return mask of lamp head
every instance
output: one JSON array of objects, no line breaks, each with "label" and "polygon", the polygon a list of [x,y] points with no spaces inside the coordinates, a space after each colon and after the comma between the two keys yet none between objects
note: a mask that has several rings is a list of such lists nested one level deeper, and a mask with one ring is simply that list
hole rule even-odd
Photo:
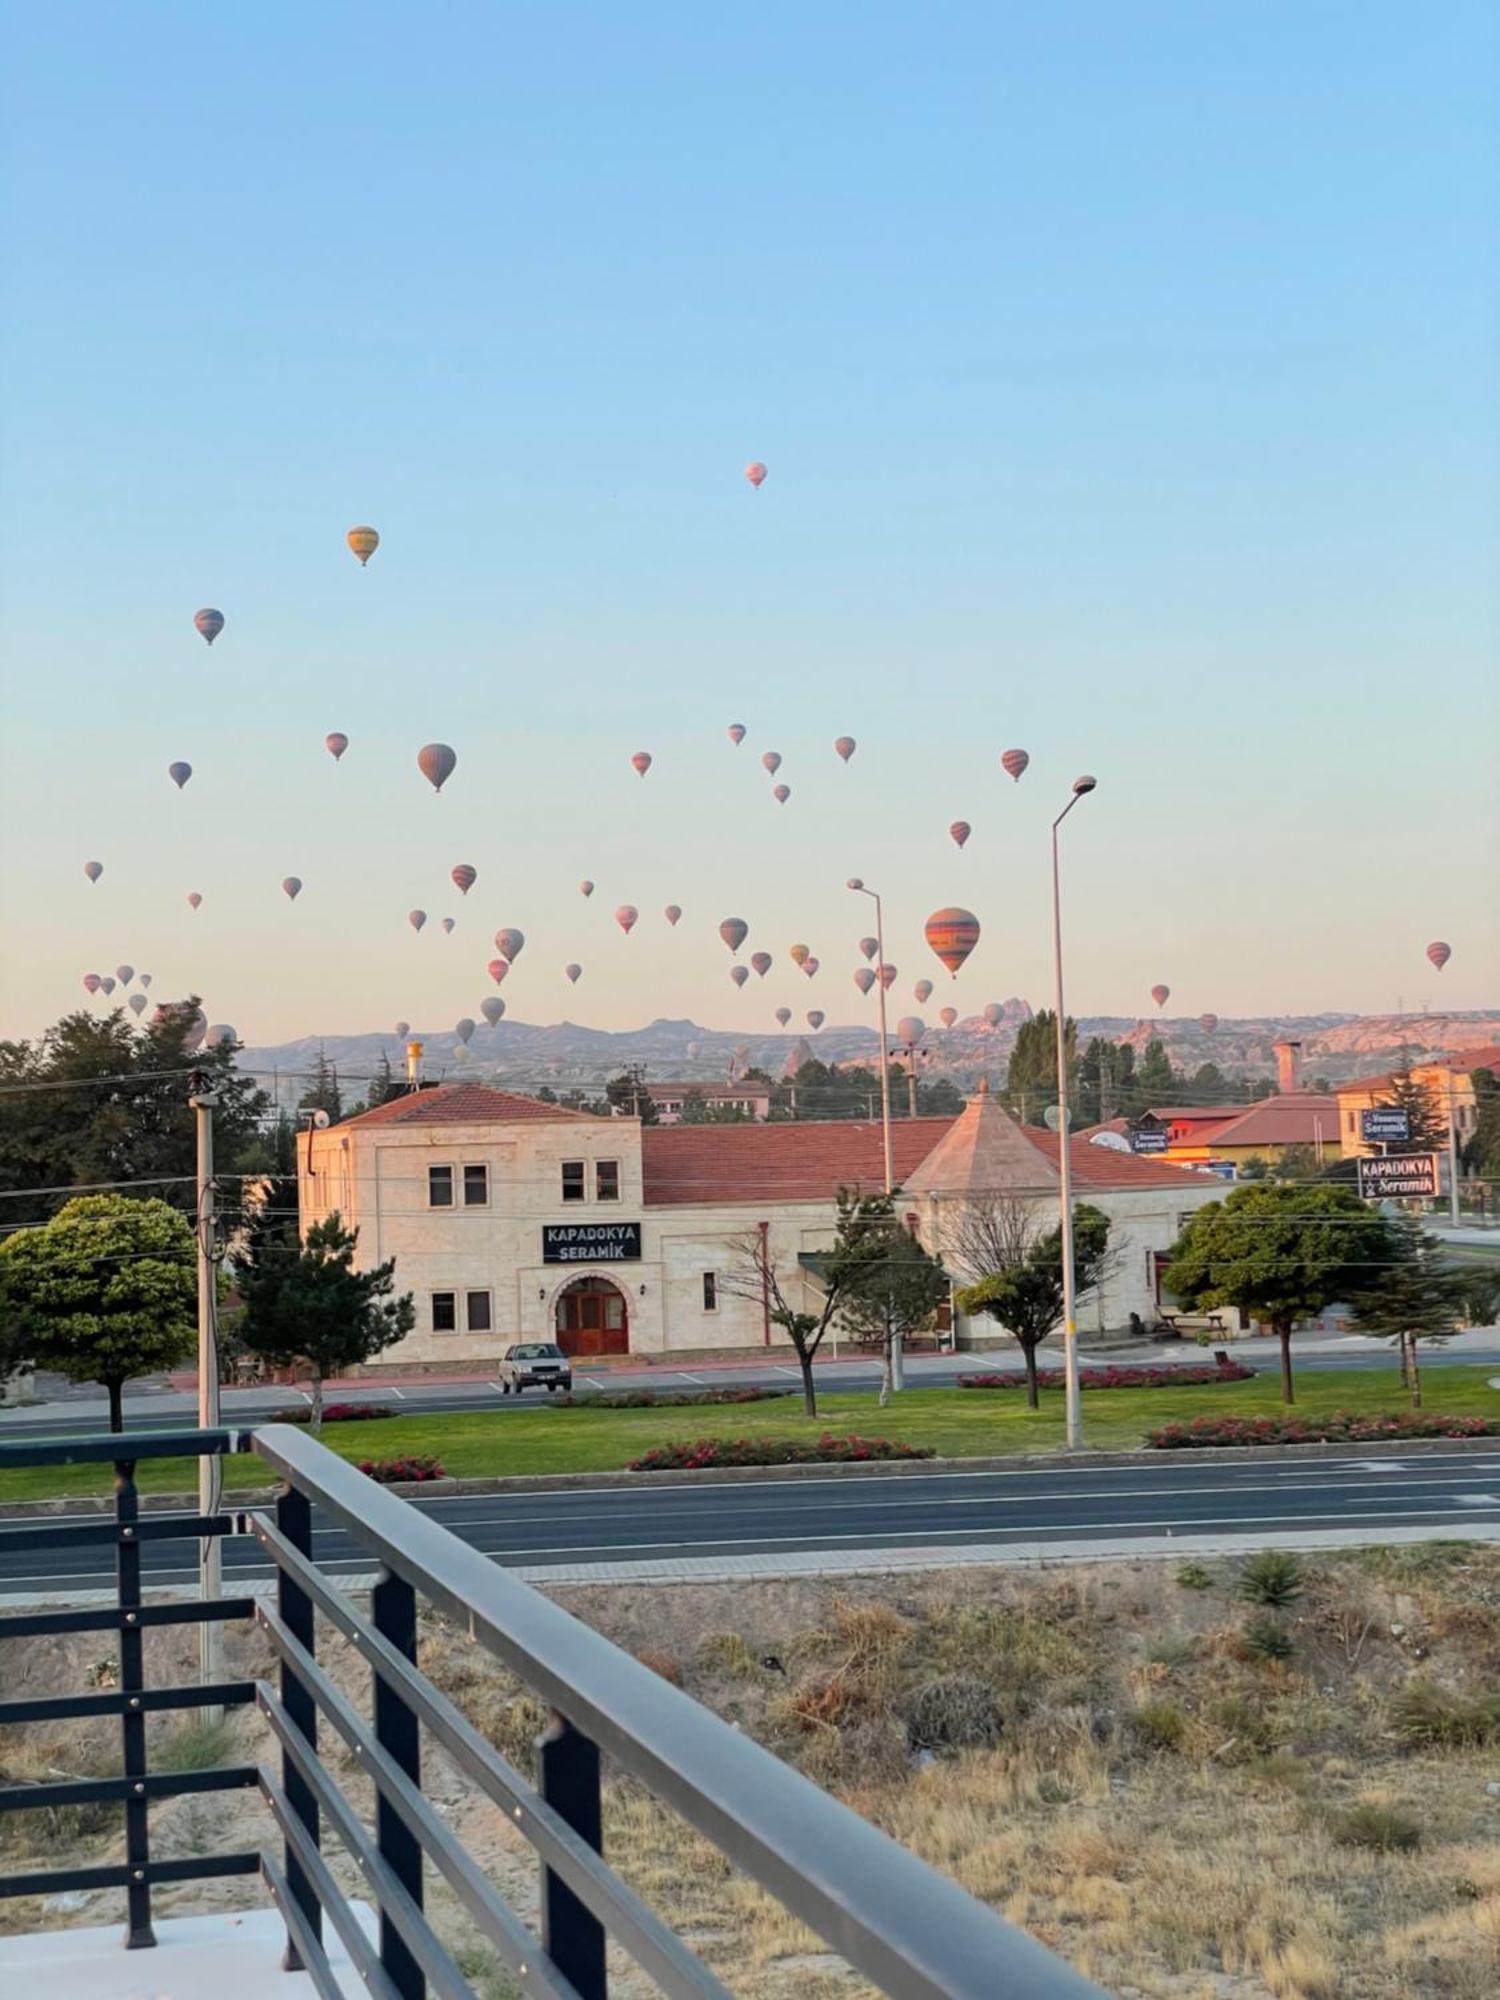
[{"label": "lamp head", "polygon": [[1097,785],[1097,779],[1090,775],[1082,775],[1075,779],[1072,786],[1072,791],[1075,796],[1082,796],[1094,790]]},{"label": "lamp head", "polygon": [[853,877],[848,879],[846,886],[850,891],[862,891],[865,885],[861,877]]}]

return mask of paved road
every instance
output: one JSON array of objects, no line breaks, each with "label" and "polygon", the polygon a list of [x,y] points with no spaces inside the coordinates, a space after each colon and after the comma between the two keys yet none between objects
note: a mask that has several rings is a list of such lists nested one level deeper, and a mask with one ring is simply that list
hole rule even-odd
[{"label": "paved road", "polygon": [[[1011,1543],[1107,1546],[1148,1536],[1183,1538],[1220,1533],[1286,1534],[1359,1529],[1374,1543],[1402,1527],[1445,1537],[1500,1533],[1500,1449],[1464,1449],[1403,1459],[1248,1457],[1243,1461],[1172,1459],[1157,1465],[1067,1465],[980,1471],[953,1468],[922,1475],[791,1482],[662,1483],[445,1498],[413,1503],[505,1566],[573,1569],[579,1565],[830,1552],[858,1555],[888,1550],[943,1551]],[[8,1552],[0,1593],[109,1588],[114,1575],[98,1549],[46,1549]],[[195,1545],[144,1545],[147,1581],[186,1585],[194,1580]],[[370,1562],[341,1531],[316,1530],[314,1556],[334,1570],[369,1570]],[[224,1562],[230,1584],[271,1574],[253,1540],[228,1542]]]}]

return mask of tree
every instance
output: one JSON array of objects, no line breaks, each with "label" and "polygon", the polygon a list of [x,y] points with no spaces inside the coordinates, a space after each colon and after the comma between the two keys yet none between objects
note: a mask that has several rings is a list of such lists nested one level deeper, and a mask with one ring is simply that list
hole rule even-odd
[{"label": "tree", "polygon": [[608,1107],[614,1114],[638,1117],[643,1126],[654,1126],[660,1122],[657,1106],[645,1086],[643,1070],[637,1066],[626,1069],[606,1083],[605,1096]]},{"label": "tree", "polygon": [[[1058,1102],[1055,1010],[1042,1009],[1030,1019],[1021,1023],[1010,1058],[1004,1096],[1007,1107],[1022,1124],[1040,1125],[1047,1106]],[[1069,1104],[1074,1103],[1077,1070],[1076,1025],[1070,1017],[1065,1025],[1065,1050],[1070,1085]]]},{"label": "tree", "polygon": [[1408,1121],[1408,1140],[1392,1147],[1392,1151],[1431,1152],[1446,1146],[1448,1137],[1447,1106],[1439,1101],[1436,1093],[1413,1075],[1413,1059],[1410,1050],[1402,1049],[1400,1063],[1391,1076],[1384,1094],[1378,1101],[1381,1106],[1405,1110]]},{"label": "tree", "polygon": [[[950,1223],[953,1258],[976,1275],[974,1282],[954,1292],[954,1304],[967,1315],[986,1314],[1012,1334],[1021,1348],[1026,1372],[1028,1407],[1039,1408],[1036,1350],[1063,1319],[1063,1265],[1060,1226],[1045,1230],[1033,1206],[1016,1196],[1003,1194],[976,1197],[959,1207]],[[1073,1214],[1074,1285],[1076,1302],[1094,1290],[1110,1267],[1108,1217],[1089,1204],[1079,1204]]]},{"label": "tree", "polygon": [[344,1111],[336,1066],[330,1063],[321,1043],[309,1077],[309,1082],[298,1103],[298,1110],[305,1112],[323,1111],[331,1125],[342,1121]]},{"label": "tree", "polygon": [[397,1076],[393,1070],[387,1052],[382,1050],[376,1070],[369,1085],[365,1107],[372,1110],[407,1094],[408,1088],[404,1078]]},{"label": "tree", "polygon": [[1443,1245],[1408,1214],[1388,1222],[1389,1261],[1376,1272],[1367,1273],[1367,1282],[1350,1296],[1351,1320],[1357,1331],[1371,1337],[1392,1339],[1398,1346],[1413,1408],[1422,1404],[1417,1344],[1422,1339],[1441,1341],[1454,1334],[1464,1316],[1466,1289],[1463,1274],[1444,1261]]},{"label": "tree", "polygon": [[43,1225],[21,1229],[0,1245],[0,1300],[19,1331],[20,1343],[36,1362],[77,1382],[98,1381],[108,1390],[111,1431],[123,1431],[123,1385],[133,1377],[174,1366],[191,1352],[196,1336],[196,1245],[185,1218],[164,1202],[108,1194],[75,1198]]},{"label": "tree", "polygon": [[323,1380],[343,1370],[366,1362],[413,1330],[415,1312],[411,1294],[394,1295],[394,1259],[363,1272],[353,1267],[359,1232],[346,1228],[337,1210],[309,1228],[302,1245],[273,1240],[245,1273],[242,1282],[244,1309],[239,1331],[246,1348],[280,1365],[306,1361],[312,1374],[312,1427],[321,1427]]},{"label": "tree", "polygon": [[927,1252],[916,1236],[897,1219],[894,1196],[870,1197],[860,1211],[849,1210],[847,1218],[848,1241],[844,1242],[846,1217],[841,1211],[841,1238],[833,1257],[848,1255],[852,1261],[841,1312],[842,1323],[856,1340],[879,1346],[883,1358],[879,1407],[886,1407],[897,1384],[897,1359],[904,1342],[925,1325],[948,1296],[948,1281],[941,1265]]},{"label": "tree", "polygon": [[1152,1037],[1145,1047],[1135,1080],[1139,1110],[1175,1102],[1181,1093],[1181,1081],[1171,1064],[1164,1045],[1158,1037]]},{"label": "tree", "polygon": [[1078,1126],[1107,1122],[1132,1110],[1136,1052],[1130,1043],[1116,1044],[1096,1035],[1088,1044],[1078,1066],[1075,1119]]},{"label": "tree", "polygon": [[1464,1149],[1463,1162],[1464,1171],[1471,1176],[1490,1178],[1500,1176],[1500,1076],[1491,1070],[1481,1069],[1471,1073],[1470,1080],[1476,1095],[1476,1127]]},{"label": "tree", "polygon": [[1223,1201],[1208,1204],[1193,1216],[1176,1243],[1164,1275],[1165,1286],[1189,1309],[1228,1306],[1244,1309],[1269,1324],[1280,1342],[1282,1398],[1294,1402],[1290,1337],[1296,1324],[1365,1288],[1388,1254],[1388,1230],[1383,1218],[1345,1187],[1323,1184],[1311,1188],[1268,1180],[1237,1188]]},{"label": "tree", "polygon": [[918,1081],[917,1102],[918,1115],[923,1117],[958,1116],[965,1109],[965,1101],[962,1093],[950,1079],[941,1077],[925,1082]]}]

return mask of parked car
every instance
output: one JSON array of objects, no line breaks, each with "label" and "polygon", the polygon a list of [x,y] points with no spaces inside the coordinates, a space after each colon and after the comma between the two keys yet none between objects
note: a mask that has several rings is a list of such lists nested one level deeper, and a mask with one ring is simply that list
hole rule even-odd
[{"label": "parked car", "polygon": [[509,1345],[499,1365],[497,1377],[504,1394],[518,1393],[530,1386],[544,1386],[549,1392],[559,1389],[572,1390],[571,1360],[554,1342],[527,1342]]}]

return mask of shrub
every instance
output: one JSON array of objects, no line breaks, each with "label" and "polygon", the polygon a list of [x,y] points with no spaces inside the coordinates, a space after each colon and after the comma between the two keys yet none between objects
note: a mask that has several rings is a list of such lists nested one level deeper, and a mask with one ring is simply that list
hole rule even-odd
[{"label": "shrub", "polygon": [[897,1707],[907,1730],[908,1741],[912,1750],[953,1750],[991,1746],[999,1739],[1004,1724],[992,1690],[980,1677],[965,1674],[953,1674],[924,1682],[910,1690]]},{"label": "shrub", "polygon": [[174,1774],[202,1771],[225,1763],[234,1742],[232,1731],[228,1722],[212,1723],[200,1720],[185,1723],[173,1731],[150,1751],[151,1769]]},{"label": "shrub", "polygon": [[553,1407],[620,1408],[672,1407],[703,1405],[738,1405],[783,1398],[799,1393],[796,1389],[751,1385],[746,1385],[691,1391],[659,1391],[648,1389],[597,1392],[585,1394],[565,1393],[552,1399]]},{"label": "shrub", "polygon": [[1330,1835],[1340,1845],[1359,1847],[1382,1853],[1414,1851],[1421,1843],[1421,1827],[1410,1815],[1395,1807],[1366,1801],[1328,1815],[1327,1824]]},{"label": "shrub", "polygon": [[1202,1590],[1212,1587],[1214,1580],[1212,1572],[1202,1563],[1191,1560],[1181,1564],[1176,1573],[1176,1581],[1181,1588],[1193,1590]]},{"label": "shrub", "polygon": [[1270,1615],[1261,1615],[1247,1621],[1240,1634],[1241,1642],[1245,1651],[1250,1657],[1264,1661],[1283,1661],[1290,1657],[1293,1650],[1292,1637],[1280,1620]]},{"label": "shrub", "polygon": [[1453,1694],[1431,1683],[1415,1680],[1397,1695],[1391,1708],[1391,1722],[1396,1733],[1412,1747],[1455,1748],[1478,1748],[1500,1740],[1500,1694],[1468,1698]]},{"label": "shrub", "polygon": [[[352,1402],[337,1402],[324,1405],[321,1422],[325,1425],[347,1421],[370,1421],[394,1418],[398,1412],[390,1405]],[[308,1425],[313,1420],[310,1406],[298,1406],[276,1413],[269,1421],[280,1423]]]},{"label": "shrub", "polygon": [[1181,1746],[1186,1730],[1186,1719],[1181,1709],[1174,1703],[1149,1703],[1135,1710],[1130,1719],[1132,1727],[1144,1746],[1153,1751],[1177,1750]]},{"label": "shrub", "polygon": [[931,1448],[912,1446],[903,1442],[865,1438],[853,1433],[840,1437],[826,1431],[815,1440],[784,1438],[699,1439],[695,1441],[672,1441],[654,1448],[628,1464],[627,1470],[647,1472],[716,1467],[751,1467],[808,1463],[831,1463],[926,1459],[935,1455]]},{"label": "shrub", "polygon": [[1174,1671],[1195,1661],[1200,1653],[1200,1642],[1194,1634],[1169,1634],[1149,1643],[1146,1648],[1145,1657],[1148,1662]]},{"label": "shrub", "polygon": [[1282,1610],[1294,1603],[1301,1594],[1302,1584],[1300,1566],[1295,1555],[1287,1550],[1265,1549],[1247,1558],[1238,1571],[1237,1594],[1246,1602]]},{"label": "shrub", "polygon": [[[1119,1366],[1087,1367],[1079,1370],[1080,1387],[1092,1389],[1137,1388],[1165,1388],[1181,1386],[1198,1386],[1251,1379],[1257,1371],[1240,1363],[1230,1361],[1222,1364],[1194,1366]],[[987,1390],[1020,1389],[1026,1387],[1026,1376],[1020,1372],[975,1374],[959,1377],[958,1386],[964,1389]],[[1060,1368],[1038,1369],[1037,1380],[1042,1387],[1057,1387],[1065,1385],[1065,1371]]]},{"label": "shrub", "polygon": [[424,1483],[441,1479],[447,1476],[440,1460],[435,1456],[427,1454],[409,1454],[386,1459],[361,1461],[358,1470],[381,1484]]},{"label": "shrub", "polygon": [[1472,1415],[1409,1410],[1391,1413],[1336,1412],[1324,1417],[1203,1415],[1187,1423],[1171,1422],[1147,1434],[1146,1444],[1156,1449],[1175,1450],[1223,1446],[1277,1446],[1319,1442],[1362,1443],[1428,1438],[1471,1438],[1500,1437],[1500,1420]]}]

